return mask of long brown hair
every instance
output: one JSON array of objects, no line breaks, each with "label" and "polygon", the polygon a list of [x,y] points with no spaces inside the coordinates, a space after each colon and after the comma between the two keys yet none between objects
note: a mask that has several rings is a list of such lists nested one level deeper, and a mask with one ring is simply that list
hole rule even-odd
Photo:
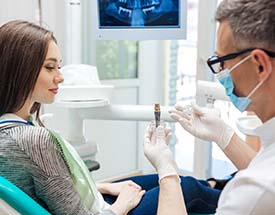
[{"label": "long brown hair", "polygon": [[[43,65],[48,49],[49,42],[53,41],[57,43],[53,33],[35,24],[21,20],[14,20],[16,21],[11,21],[5,24],[0,27],[0,116],[6,113],[12,113],[20,110],[23,106],[26,100],[33,91],[40,71]],[[31,114],[35,113],[38,120],[40,123],[39,114],[41,103],[35,103],[31,109]]]}]

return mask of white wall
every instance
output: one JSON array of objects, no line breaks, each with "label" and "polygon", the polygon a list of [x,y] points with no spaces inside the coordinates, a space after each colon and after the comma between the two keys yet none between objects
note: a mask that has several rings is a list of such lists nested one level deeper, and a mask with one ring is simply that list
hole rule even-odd
[{"label": "white wall", "polygon": [[65,65],[68,61],[66,53],[67,53],[67,48],[66,29],[66,25],[67,21],[66,14],[66,7],[68,0],[42,0],[42,17],[43,25],[50,30],[54,32],[54,34],[57,39],[59,48],[60,48],[62,55],[62,60],[63,60],[62,64]]},{"label": "white wall", "polygon": [[1,25],[6,22],[15,19],[25,19],[31,21],[35,21],[36,15],[36,10],[38,7],[38,1],[30,0],[22,0],[24,1],[12,0],[7,1],[5,0],[0,0],[0,23]]},{"label": "white wall", "polygon": [[[42,25],[48,29],[54,32],[54,34],[58,41],[58,44],[61,50],[63,57],[63,62],[66,63],[66,48],[65,31],[65,27],[64,23],[66,23],[65,12],[65,6],[66,0],[57,0],[59,1],[53,0],[42,0]],[[0,25],[1,25],[9,21],[17,19],[21,19],[33,22],[38,24],[38,0],[0,0]]]}]

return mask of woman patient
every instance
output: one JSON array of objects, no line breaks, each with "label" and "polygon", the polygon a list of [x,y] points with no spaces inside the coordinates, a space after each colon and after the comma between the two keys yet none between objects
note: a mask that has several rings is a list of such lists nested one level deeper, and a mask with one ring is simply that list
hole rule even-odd
[{"label": "woman patient", "polygon": [[0,169],[1,175],[14,183],[53,214],[75,214],[126,214],[138,204],[145,192],[135,183],[128,181],[101,187],[104,192],[113,194],[118,196],[117,200],[111,205],[105,203],[101,195],[96,188],[81,160],[67,144],[63,142],[62,138],[57,134],[39,126],[33,126],[30,115],[35,113],[39,116],[40,104],[53,102],[55,96],[58,92],[58,85],[63,81],[63,77],[59,70],[61,61],[61,55],[55,38],[52,33],[41,27],[25,21],[12,21],[0,27],[0,130]]}]

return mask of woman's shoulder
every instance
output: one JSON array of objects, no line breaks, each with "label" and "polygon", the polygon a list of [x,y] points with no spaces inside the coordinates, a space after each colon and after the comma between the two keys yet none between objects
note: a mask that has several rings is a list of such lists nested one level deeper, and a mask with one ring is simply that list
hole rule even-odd
[{"label": "woman's shoulder", "polygon": [[55,145],[52,137],[48,129],[44,128],[45,127],[29,126],[17,126],[10,128],[9,134],[18,142],[19,146],[20,144],[23,148],[36,147],[40,147],[42,144],[43,148],[51,148]]},{"label": "woman's shoulder", "polygon": [[22,139],[22,137],[27,138],[35,138],[45,136],[45,137],[50,136],[50,135],[49,131],[45,128],[44,127],[32,126],[16,126],[12,128],[11,129],[11,133],[19,135],[20,135]]},{"label": "woman's shoulder", "polygon": [[49,130],[43,127],[27,126],[17,126],[9,129],[10,136],[15,140],[17,145],[24,154],[27,155],[32,162],[36,167],[36,168],[41,174],[45,174],[48,176],[69,175],[66,164],[65,164],[62,156],[61,151],[56,141]]}]

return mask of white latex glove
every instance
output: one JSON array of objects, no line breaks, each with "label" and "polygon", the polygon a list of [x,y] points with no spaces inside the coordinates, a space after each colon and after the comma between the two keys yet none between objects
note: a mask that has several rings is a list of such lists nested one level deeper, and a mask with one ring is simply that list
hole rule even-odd
[{"label": "white latex glove", "polygon": [[221,119],[217,110],[213,109],[199,107],[199,106],[194,104],[186,106],[182,106],[178,104],[176,104],[174,109],[169,111],[171,118],[180,123],[183,128],[190,133],[199,138],[208,141],[215,141],[222,150],[226,148],[230,141],[235,131]]},{"label": "white latex glove", "polygon": [[168,146],[169,141],[171,136],[171,134],[170,130],[166,129],[161,125],[153,131],[152,128],[148,127],[145,132],[144,141],[144,151],[145,155],[147,158],[155,168],[157,170],[159,177],[159,182],[162,178],[173,175],[178,175],[177,170],[177,166],[173,158],[173,155],[171,151]]}]

